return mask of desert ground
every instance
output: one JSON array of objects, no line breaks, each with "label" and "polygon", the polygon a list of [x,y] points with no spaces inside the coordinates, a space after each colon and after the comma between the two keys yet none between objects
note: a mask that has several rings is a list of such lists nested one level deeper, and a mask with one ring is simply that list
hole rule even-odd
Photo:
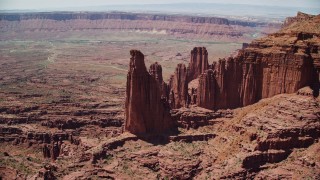
[{"label": "desert ground", "polygon": [[[242,43],[236,42],[203,41],[187,40],[153,32],[128,32],[88,30],[86,31],[62,32],[27,32],[23,33],[7,32],[1,34],[0,49],[1,68],[0,99],[1,123],[8,124],[12,128],[16,127],[26,132],[59,132],[67,127],[59,127],[59,120],[63,122],[68,121],[77,123],[80,129],[71,132],[80,135],[91,147],[103,140],[119,135],[122,131],[122,126],[124,119],[125,86],[131,49],[139,49],[145,53],[147,67],[156,61],[162,64],[164,80],[168,80],[178,63],[183,63],[187,64],[190,58],[190,50],[195,46],[206,46],[210,54],[209,61],[211,62],[230,55],[242,47]],[[28,146],[16,149],[14,145],[1,143],[1,166],[15,169],[24,176],[28,177],[42,168],[45,162],[50,163],[50,161],[43,158],[41,146]],[[70,159],[55,162],[61,166],[65,166],[70,163]],[[67,175],[68,171],[75,171],[69,167],[62,172]],[[124,171],[132,172],[128,170],[128,165],[124,164]],[[9,157],[2,156],[4,152],[9,152]],[[10,36],[15,38],[9,39],[4,38]],[[1,125],[3,129],[8,125]]]},{"label": "desert ground", "polygon": [[[149,21],[144,24],[146,30],[136,29],[128,30],[143,20],[130,21],[130,27],[122,27],[129,19],[117,21],[120,29],[98,29],[100,21],[82,20],[76,19],[66,28],[67,20],[44,20],[0,21],[0,179],[67,179],[209,179],[320,179],[319,133],[320,121],[319,97],[314,97],[315,88],[306,87],[284,94],[277,92],[268,98],[256,100],[247,94],[246,99],[253,99],[250,103],[234,109],[206,109],[194,103],[178,109],[170,108],[170,114],[177,131],[166,134],[147,134],[143,136],[134,135],[124,128],[126,103],[132,103],[132,97],[126,98],[126,89],[135,86],[126,81],[133,68],[149,69],[150,64],[157,62],[162,66],[163,80],[167,83],[172,73],[180,77],[176,70],[177,64],[191,64],[191,49],[205,49],[209,52],[206,70],[202,74],[216,72],[218,77],[226,69],[221,64],[227,61],[219,58],[234,57],[234,65],[238,65],[240,74],[249,74],[231,80],[227,85],[233,85],[236,79],[241,79],[241,83],[253,92],[258,91],[252,80],[259,78],[250,67],[259,66],[262,61],[266,62],[263,76],[268,76],[272,80],[264,82],[265,87],[289,85],[305,80],[307,85],[317,85],[315,80],[306,81],[319,74],[305,73],[306,78],[299,76],[303,71],[295,66],[300,63],[301,67],[319,73],[319,28],[313,25],[320,22],[319,16],[298,13],[297,17],[292,17],[283,31],[266,37],[266,32],[274,32],[275,27],[254,27],[235,25],[182,22],[178,21],[175,27],[167,27],[168,31],[152,29],[153,24]],[[158,85],[153,90],[147,81],[132,89],[137,97],[142,97],[138,87],[151,94],[161,94]],[[192,59],[198,63],[206,60],[204,51],[193,52],[198,54]],[[131,76],[138,83],[144,78],[148,80],[153,78],[148,72],[142,72],[143,76]],[[203,35],[202,26],[211,30],[212,37],[197,38]],[[149,97],[141,100],[141,109],[153,103]],[[157,27],[176,23],[172,21],[155,21]],[[139,50],[144,54],[144,58],[130,54],[131,49]],[[128,64],[131,62],[145,62],[146,68]],[[289,72],[296,77],[287,79],[280,75]],[[249,45],[247,49],[243,49],[243,44],[262,37]],[[211,85],[209,81],[198,78],[193,80]],[[291,61],[282,56],[283,52],[297,61]],[[166,104],[162,102],[151,107],[161,107]],[[221,35],[221,29],[231,30]],[[194,38],[189,36],[188,32],[194,32]],[[108,19],[104,25],[116,20]],[[180,23],[186,29],[178,29]],[[15,30],[11,27],[26,27]],[[213,68],[222,67],[221,71]],[[86,28],[94,24],[94,28]],[[225,82],[227,78],[223,79],[219,82]],[[222,28],[216,31],[217,26]],[[213,87],[220,88],[218,84]]]},{"label": "desert ground", "polygon": [[[242,48],[242,43],[238,42],[204,41],[188,40],[151,32],[127,32],[88,30],[89,31],[61,32],[32,32],[20,33],[18,37],[8,40],[1,40],[1,93],[3,93],[2,100],[6,98],[6,93],[11,92],[27,97],[20,100],[28,102],[28,98],[37,98],[37,103],[59,101],[64,96],[72,102],[91,100],[94,98],[108,97],[101,94],[107,92],[112,97],[113,92],[122,95],[125,87],[126,77],[130,55],[129,52],[132,49],[139,49],[145,54],[147,67],[151,64],[157,61],[163,66],[164,79],[167,81],[178,63],[188,63],[191,49],[196,46],[204,46],[208,49],[210,62],[216,61],[220,58],[226,57],[234,54],[236,50]],[[11,35],[9,31],[1,35],[3,37]]]}]

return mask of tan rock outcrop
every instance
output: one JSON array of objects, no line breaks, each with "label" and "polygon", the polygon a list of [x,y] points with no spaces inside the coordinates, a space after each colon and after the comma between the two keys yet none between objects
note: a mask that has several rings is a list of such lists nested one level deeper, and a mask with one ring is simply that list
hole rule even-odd
[{"label": "tan rock outcrop", "polygon": [[131,50],[130,53],[131,54],[130,65],[127,77],[127,85],[125,109],[126,117],[125,130],[135,134],[154,133],[162,133],[167,131],[171,129],[172,125],[170,116],[169,112],[169,108],[165,99],[161,98],[161,90],[158,83],[161,79],[162,75],[159,75],[159,73],[155,73],[155,69],[159,69],[160,67],[156,65],[152,66],[151,71],[153,75],[150,75],[147,70],[144,61],[144,55],[140,51],[136,50]]}]

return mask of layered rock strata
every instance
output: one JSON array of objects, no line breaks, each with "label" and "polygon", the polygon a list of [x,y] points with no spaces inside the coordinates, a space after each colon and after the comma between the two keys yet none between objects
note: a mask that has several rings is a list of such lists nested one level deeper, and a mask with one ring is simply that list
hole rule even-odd
[{"label": "layered rock strata", "polygon": [[225,25],[236,25],[253,27],[260,26],[265,26],[269,24],[261,22],[253,22],[237,20],[229,20],[225,18],[213,17],[188,16],[186,15],[174,15],[152,14],[133,13],[119,12],[104,12],[106,13],[98,12],[40,12],[36,13],[0,13],[0,20],[13,21],[31,20],[38,19],[44,19],[58,21],[68,21],[77,19],[86,20],[102,20],[106,19],[123,20],[127,20],[134,21],[132,20],[157,21],[171,21],[191,23],[201,23]]},{"label": "layered rock strata", "polygon": [[[78,31],[87,31],[98,32],[102,30],[112,31],[149,32],[169,35],[175,37],[193,39],[201,39],[206,40],[210,39],[215,40],[221,40],[231,42],[236,42],[251,41],[253,36],[247,36],[247,34],[254,35],[257,31],[256,26],[261,34],[265,34],[276,31],[280,28],[281,24],[269,21],[267,22],[263,22],[236,20],[230,20],[225,18],[213,17],[207,17],[180,15],[148,14],[140,13],[118,12],[35,12],[30,13],[0,13],[0,28],[1,32],[8,32],[8,35],[1,34],[1,39],[9,40],[18,36],[22,37],[26,34],[20,34],[23,32],[35,32],[33,31],[50,32],[55,31],[59,32]],[[16,32],[16,34],[12,34],[12,32]]]},{"label": "layered rock strata", "polygon": [[[319,100],[313,97],[312,91],[309,87],[298,90],[297,94],[293,94],[289,95],[285,94],[274,97],[269,102],[265,102],[263,106],[256,110],[246,115],[242,120],[242,128],[246,128],[248,133],[250,128],[258,132],[251,136],[251,140],[255,146],[254,151],[246,156],[243,160],[242,166],[247,169],[252,168],[256,168],[267,163],[272,163],[279,162],[287,158],[295,148],[306,148],[317,142],[320,136],[319,123]],[[258,102],[262,104],[264,102]]]},{"label": "layered rock strata", "polygon": [[[215,110],[241,107],[253,104],[264,98],[271,97],[283,93],[293,93],[306,86],[310,86],[313,90],[314,96],[318,96],[319,92],[319,77],[320,65],[319,44],[320,31],[319,27],[312,27],[316,22],[320,22],[320,15],[302,19],[308,22],[302,27],[293,24],[277,33],[269,35],[268,37],[254,41],[239,51],[237,56],[219,60],[219,61],[209,65],[208,60],[208,53],[205,47],[195,47],[191,52],[190,62],[188,67],[182,64],[178,64],[174,75],[171,76],[169,83],[169,92],[162,78],[162,69],[160,65],[156,63],[151,65],[148,73],[144,64],[143,54],[138,51],[131,51],[132,56],[128,76],[126,108],[126,129],[131,132],[136,133],[163,132],[171,128],[170,117],[168,113],[168,108],[175,109],[183,107],[188,107],[192,104],[208,109]],[[193,82],[198,80],[198,84]]]},{"label": "layered rock strata", "polygon": [[234,113],[230,110],[224,110],[214,111],[199,107],[195,106],[192,106],[188,108],[183,108],[175,109],[171,110],[171,114],[172,118],[175,122],[177,122],[178,127],[189,129],[191,128],[196,129],[203,126],[212,125],[219,123],[221,121],[217,119],[220,118],[232,118]]},{"label": "layered rock strata", "polygon": [[[240,107],[250,105],[264,98],[268,98],[281,93],[293,93],[302,87],[309,86],[314,90],[314,95],[318,97],[319,91],[319,80],[320,64],[319,45],[320,29],[310,27],[312,23],[320,21],[320,16],[309,16],[306,18],[301,18],[305,21],[310,21],[303,27],[298,26],[293,23],[293,27],[285,28],[278,33],[272,34],[265,38],[254,41],[245,48],[240,50],[237,56],[226,59],[222,59],[208,66],[208,57],[206,49],[202,47],[194,48],[191,52],[191,58],[187,72],[187,81],[188,83],[195,79],[199,78],[199,84],[196,90],[191,90],[197,92],[197,97],[192,93],[188,95],[182,95],[186,99],[174,98],[175,104],[182,102],[179,106],[171,106],[176,109],[185,104],[186,108],[190,102],[188,98],[196,98],[196,104],[201,107],[215,110]],[[178,87],[170,86],[173,91]],[[173,77],[178,77],[176,73]],[[180,75],[179,79],[184,79]]]},{"label": "layered rock strata", "polygon": [[127,77],[127,82],[126,101],[125,105],[126,109],[126,117],[125,130],[135,134],[156,133],[162,133],[167,131],[171,129],[172,125],[169,112],[169,107],[165,98],[161,98],[162,94],[162,89],[159,82],[162,80],[162,76],[160,72],[161,66],[157,64],[151,66],[150,70],[151,74],[149,74],[146,68],[144,61],[144,55],[140,51],[136,50],[131,50],[130,53],[131,54],[130,65]]}]

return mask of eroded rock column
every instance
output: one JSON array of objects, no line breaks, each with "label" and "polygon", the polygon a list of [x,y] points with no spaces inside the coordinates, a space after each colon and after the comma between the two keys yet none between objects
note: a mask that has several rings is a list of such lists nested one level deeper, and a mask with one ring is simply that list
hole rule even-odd
[{"label": "eroded rock column", "polygon": [[195,47],[191,52],[191,57],[188,69],[188,82],[192,81],[194,79],[199,78],[197,77],[206,71],[204,70],[207,70],[209,66],[208,61],[208,53],[205,47]]},{"label": "eroded rock column", "polygon": [[197,92],[197,104],[200,108],[201,107],[208,109],[215,109],[215,100],[216,92],[215,92],[217,81],[216,83],[215,75],[213,70],[210,69],[206,71],[206,72],[199,76],[199,84]]},{"label": "eroded rock column", "polygon": [[183,107],[186,105],[187,97],[188,93],[187,72],[186,66],[183,64],[178,64],[176,68],[175,73],[173,76],[171,76],[169,85],[171,90],[170,91],[169,99],[170,105],[170,107],[174,109],[178,108]]},{"label": "eroded rock column", "polygon": [[[156,77],[154,73],[150,75],[147,70],[144,61],[144,55],[140,51],[136,50],[131,50],[130,52],[131,56],[130,61],[130,65],[127,77],[126,96],[125,111],[126,117],[125,130],[135,134],[156,133],[163,133],[169,131],[173,126],[169,113],[169,109],[166,105],[165,99],[161,98],[161,90],[158,82],[156,79],[160,80],[161,78],[159,74]],[[151,69],[151,73],[152,71],[155,69]]]}]

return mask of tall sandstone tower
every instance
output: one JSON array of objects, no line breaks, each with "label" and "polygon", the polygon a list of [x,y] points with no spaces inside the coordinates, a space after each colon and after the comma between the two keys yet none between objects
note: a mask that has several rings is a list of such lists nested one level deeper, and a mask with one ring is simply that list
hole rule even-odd
[{"label": "tall sandstone tower", "polygon": [[209,66],[208,61],[208,53],[205,47],[195,47],[191,52],[191,58],[189,64],[187,77],[188,81],[189,82],[195,79],[200,75],[207,70]]},{"label": "tall sandstone tower", "polygon": [[130,65],[127,77],[126,93],[125,112],[125,130],[138,135],[157,133],[164,133],[170,130],[173,126],[170,117],[169,108],[163,95],[165,94],[164,89],[165,84],[162,79],[162,67],[158,64],[151,65],[150,72],[152,74],[149,74],[146,68],[144,61],[144,55],[140,51],[136,50],[131,50],[130,53],[131,54]]},{"label": "tall sandstone tower", "polygon": [[190,53],[190,61],[188,67],[187,67],[183,64],[178,64],[175,71],[174,75],[171,76],[169,83],[170,93],[169,97],[170,107],[174,109],[188,106],[191,100],[191,97],[189,93],[188,95],[188,83],[195,79],[196,79],[209,68],[208,59],[208,53],[205,47],[195,47]]}]

